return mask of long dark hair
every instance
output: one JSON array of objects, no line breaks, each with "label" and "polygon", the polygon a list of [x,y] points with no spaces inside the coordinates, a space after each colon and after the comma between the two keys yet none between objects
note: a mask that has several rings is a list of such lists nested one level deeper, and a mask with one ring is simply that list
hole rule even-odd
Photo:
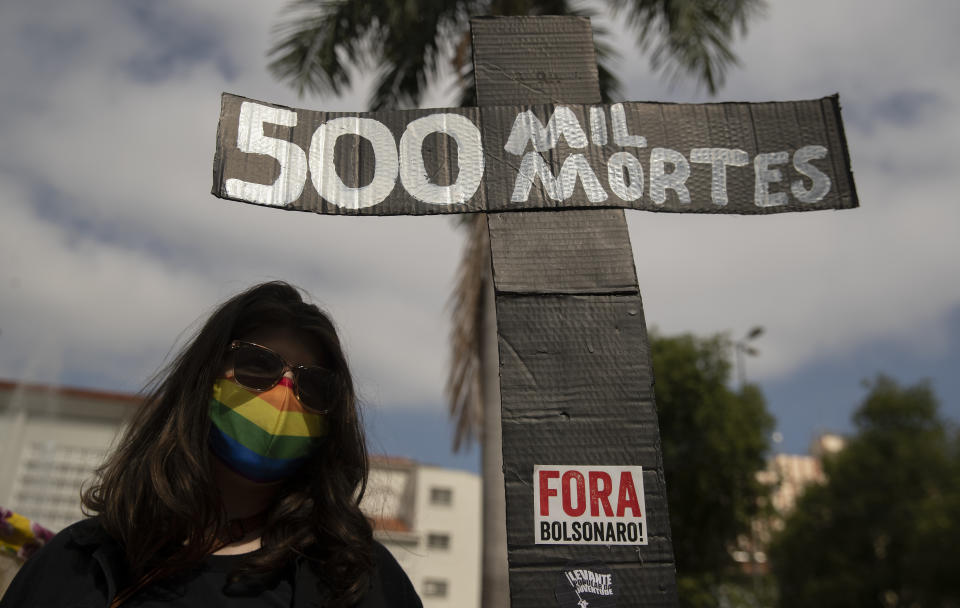
[{"label": "long dark hair", "polygon": [[247,560],[241,573],[276,572],[297,557],[307,559],[332,590],[336,605],[353,605],[362,595],[373,567],[372,527],[359,508],[368,475],[367,453],[351,376],[331,319],[312,304],[305,302],[296,288],[279,281],[257,285],[223,303],[173,361],[148,386],[146,398],[118,446],[98,472],[97,482],[82,493],[85,512],[98,516],[104,530],[122,546],[133,581],[159,571],[171,573],[197,564],[213,551],[227,524],[214,478],[208,436],[211,424],[208,406],[214,381],[224,372],[229,343],[260,328],[272,327],[295,330],[342,382],[343,402],[329,421],[329,433],[299,473],[285,483],[265,522],[261,550]]}]

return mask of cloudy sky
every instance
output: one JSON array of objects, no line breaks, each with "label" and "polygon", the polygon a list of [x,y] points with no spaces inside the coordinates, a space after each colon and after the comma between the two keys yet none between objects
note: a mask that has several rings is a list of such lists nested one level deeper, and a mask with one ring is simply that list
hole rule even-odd
[{"label": "cloudy sky", "polygon": [[[306,288],[338,321],[366,403],[374,450],[475,469],[477,452],[448,456],[449,434],[442,396],[449,328],[446,306],[463,240],[449,217],[351,218],[288,213],[219,200],[208,193],[221,91],[310,109],[359,110],[366,106],[365,78],[344,97],[300,99],[267,74],[265,52],[284,3],[260,0],[193,2],[12,0],[0,10],[0,379],[135,391],[219,301],[255,282],[281,277]],[[960,170],[960,45],[954,40],[960,5],[953,2],[778,0],[734,48],[742,60],[716,99],[756,101],[816,98],[839,91],[861,209],[759,217],[714,217],[627,212],[648,324],[663,333],[726,331],[737,338],[759,323],[766,328],[746,374],[764,388],[783,437],[780,451],[803,452],[819,430],[849,430],[849,415],[864,394],[861,381],[883,371],[906,383],[930,377],[949,417],[960,419],[960,243]],[[640,101],[706,101],[691,83],[670,84],[652,70],[628,36],[608,23],[620,41],[623,98]],[[430,94],[428,106],[449,105],[449,83],[439,83]]]}]

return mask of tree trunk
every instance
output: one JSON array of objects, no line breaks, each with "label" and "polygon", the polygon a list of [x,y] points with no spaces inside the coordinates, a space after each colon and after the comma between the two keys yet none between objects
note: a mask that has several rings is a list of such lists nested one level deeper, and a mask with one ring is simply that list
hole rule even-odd
[{"label": "tree trunk", "polygon": [[498,344],[492,270],[488,266],[483,281],[482,338],[480,342],[480,370],[483,404],[482,413],[483,423],[481,443],[482,457],[483,522],[482,533],[482,577],[481,608],[506,608],[510,607],[507,555],[505,496],[502,449],[501,411]]}]

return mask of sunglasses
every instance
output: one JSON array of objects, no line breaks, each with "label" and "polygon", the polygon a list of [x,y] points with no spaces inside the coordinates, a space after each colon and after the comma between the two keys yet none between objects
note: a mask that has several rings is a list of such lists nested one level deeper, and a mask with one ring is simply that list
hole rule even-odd
[{"label": "sunglasses", "polygon": [[304,407],[314,413],[328,414],[341,400],[341,390],[338,376],[334,371],[318,366],[291,365],[276,352],[266,347],[250,342],[235,340],[230,345],[233,361],[234,380],[243,387],[260,392],[269,390],[278,384],[288,369],[293,375],[293,384],[295,395]]}]

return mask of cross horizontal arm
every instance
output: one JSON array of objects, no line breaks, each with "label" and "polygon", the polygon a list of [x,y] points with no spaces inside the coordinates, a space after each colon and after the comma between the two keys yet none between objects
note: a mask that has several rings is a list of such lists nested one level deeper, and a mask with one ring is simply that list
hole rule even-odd
[{"label": "cross horizontal arm", "polygon": [[816,100],[758,103],[675,104],[634,102],[600,105],[562,104],[384,111],[371,113],[324,112],[288,108],[224,93],[215,154],[213,194],[221,198],[300,211],[347,215],[404,215],[585,208],[623,208],[674,212],[757,214],[857,207],[858,203],[836,95]]}]

